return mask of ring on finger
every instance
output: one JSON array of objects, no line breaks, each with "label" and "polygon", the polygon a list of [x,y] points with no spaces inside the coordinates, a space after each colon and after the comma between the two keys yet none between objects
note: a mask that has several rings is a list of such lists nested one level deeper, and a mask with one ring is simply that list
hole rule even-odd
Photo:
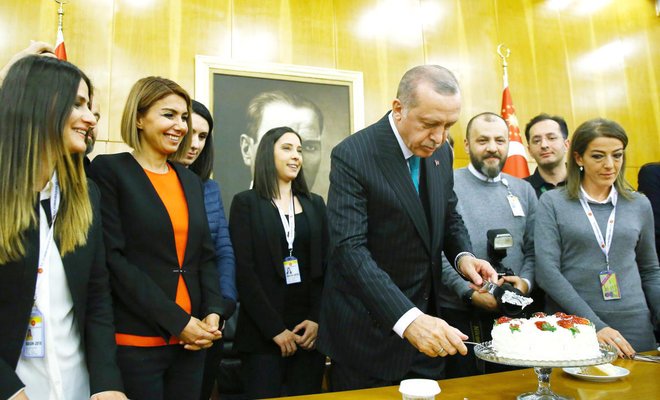
[{"label": "ring on finger", "polygon": [[441,346],[437,352],[438,355],[440,355],[444,353],[445,351],[446,350],[442,347]]},{"label": "ring on finger", "polygon": [[622,339],[621,337],[617,337],[613,339],[615,343],[616,341],[617,343],[621,341]]}]

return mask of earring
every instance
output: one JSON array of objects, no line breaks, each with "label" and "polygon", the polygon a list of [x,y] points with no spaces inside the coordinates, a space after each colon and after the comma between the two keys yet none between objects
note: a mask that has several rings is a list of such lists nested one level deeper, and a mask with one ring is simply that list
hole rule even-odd
[{"label": "earring", "polygon": [[583,168],[584,170],[583,166],[579,166],[580,173],[581,172],[583,172]]}]

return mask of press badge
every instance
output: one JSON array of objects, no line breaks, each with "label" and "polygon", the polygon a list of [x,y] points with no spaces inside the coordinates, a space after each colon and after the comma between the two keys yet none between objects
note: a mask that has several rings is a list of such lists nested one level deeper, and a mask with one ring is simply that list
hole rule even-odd
[{"label": "press badge", "polygon": [[43,315],[39,311],[36,306],[33,306],[30,316],[22,353],[25,358],[43,358],[45,355],[45,346],[44,323]]},{"label": "press badge", "polygon": [[601,288],[604,300],[615,300],[621,298],[620,290],[618,284],[615,272],[611,271],[602,271],[599,275]]},{"label": "press badge", "polygon": [[524,217],[525,215],[524,211],[518,198],[518,197],[512,194],[508,194],[507,197],[510,207],[514,216],[517,216]]},{"label": "press badge", "polygon": [[297,259],[295,257],[289,256],[284,259],[284,269],[286,281],[287,284],[291,284],[300,283],[301,279],[299,267]]}]

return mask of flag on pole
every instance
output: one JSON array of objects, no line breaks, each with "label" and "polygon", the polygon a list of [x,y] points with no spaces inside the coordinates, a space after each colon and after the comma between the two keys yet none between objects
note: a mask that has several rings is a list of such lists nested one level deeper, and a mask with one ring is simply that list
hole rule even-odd
[{"label": "flag on pole", "polygon": [[[501,111],[501,115],[508,125],[509,133],[509,147],[507,159],[502,171],[509,174],[520,178],[524,178],[530,175],[526,156],[526,152],[522,142],[518,121],[515,114],[515,110],[509,88],[507,70],[506,57],[500,53],[503,59],[503,93]],[[498,46],[498,53],[500,49]]]},{"label": "flag on pole", "polygon": [[63,4],[66,2],[63,0],[54,0],[59,4],[58,13],[58,27],[56,43],[55,48],[55,54],[58,59],[66,61],[67,57],[64,40],[63,31],[63,14],[64,16]]},{"label": "flag on pole", "polygon": [[61,60],[67,60],[67,56],[65,46],[63,34],[61,24],[58,28],[55,52],[56,57]]}]

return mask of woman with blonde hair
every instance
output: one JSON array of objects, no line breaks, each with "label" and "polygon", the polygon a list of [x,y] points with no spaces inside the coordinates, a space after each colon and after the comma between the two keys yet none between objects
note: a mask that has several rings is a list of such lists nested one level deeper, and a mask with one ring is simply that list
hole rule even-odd
[{"label": "woman with blonde hair", "polygon": [[121,377],[115,362],[114,332],[108,274],[105,265],[98,188],[87,182],[83,168],[86,132],[96,124],[89,107],[92,89],[89,79],[74,65],[48,57],[28,56],[16,62],[9,70],[0,91],[0,159],[2,165],[0,183],[0,324],[0,398],[25,399],[65,398],[70,399],[113,399],[124,399]]},{"label": "woman with blonde hair", "polygon": [[128,396],[137,399],[196,399],[199,395],[205,353],[197,350],[210,347],[221,335],[219,324],[220,316],[226,314],[220,292],[214,252],[204,207],[202,182],[194,173],[168,159],[179,159],[189,148],[191,107],[188,93],[172,80],[158,77],[147,77],[136,82],[129,94],[122,117],[121,134],[126,144],[133,148],[133,152],[97,156],[91,165],[90,174],[101,189],[104,234],[113,295],[119,363]]},{"label": "woman with blonde hair", "polygon": [[660,269],[655,249],[652,210],[647,198],[631,190],[624,177],[625,167],[625,154],[628,138],[623,128],[616,122],[604,119],[593,119],[580,125],[573,135],[569,152],[567,183],[565,187],[544,193],[537,208],[535,226],[536,281],[547,293],[546,310],[553,313],[559,311],[586,317],[595,324],[599,341],[614,346],[622,357],[633,357],[635,352],[655,349],[654,325],[660,324]]}]

